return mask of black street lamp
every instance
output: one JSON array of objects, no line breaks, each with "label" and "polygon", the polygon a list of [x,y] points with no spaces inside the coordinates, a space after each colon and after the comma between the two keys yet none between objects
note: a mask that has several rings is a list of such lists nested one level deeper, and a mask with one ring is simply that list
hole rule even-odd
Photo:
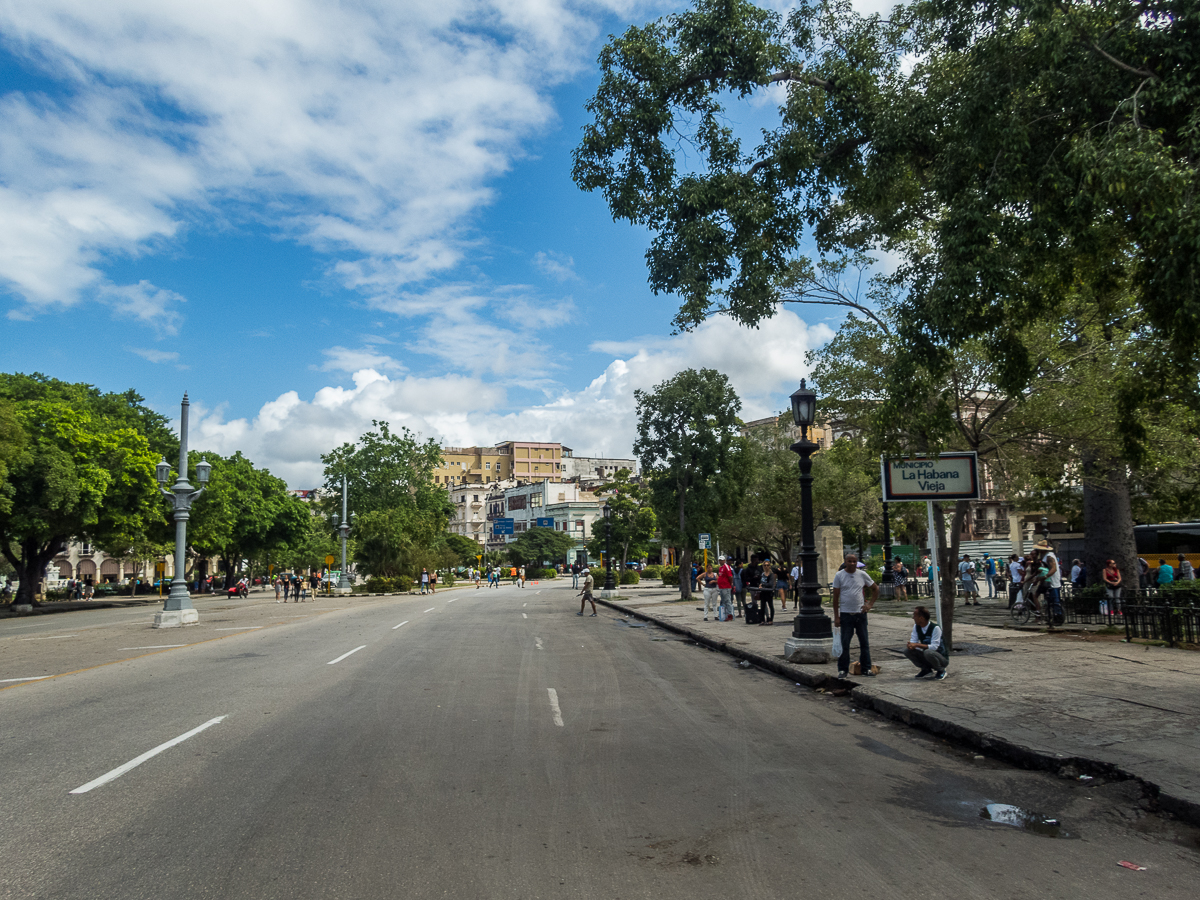
[{"label": "black street lamp", "polygon": [[789,448],[799,456],[802,514],[802,533],[800,609],[794,620],[793,634],[785,643],[785,657],[792,662],[823,663],[829,660],[832,637],[832,621],[822,610],[816,571],[818,555],[816,551],[813,518],[812,487],[812,455],[819,446],[808,438],[808,430],[815,422],[816,394],[806,387],[806,381],[802,379],[801,388],[791,395],[793,421],[801,430],[801,439]]},{"label": "black street lamp", "polygon": [[603,515],[605,520],[606,534],[606,551],[605,549],[606,575],[603,591],[608,592],[615,591],[616,587],[612,570],[611,535],[611,530],[612,510],[607,504],[603,508]]},{"label": "black street lamp", "polygon": [[884,559],[883,570],[881,578],[880,597],[887,598],[893,598],[895,593],[894,584],[894,574],[892,568],[892,551],[888,502],[884,500],[882,504],[883,514],[883,555]]}]

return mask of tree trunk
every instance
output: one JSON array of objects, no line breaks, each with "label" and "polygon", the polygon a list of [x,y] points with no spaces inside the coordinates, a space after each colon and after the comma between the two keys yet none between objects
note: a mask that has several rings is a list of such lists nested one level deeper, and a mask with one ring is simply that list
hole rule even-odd
[{"label": "tree trunk", "polygon": [[39,605],[36,601],[37,588],[41,581],[46,565],[59,553],[66,549],[66,540],[55,538],[43,546],[34,540],[21,541],[19,558],[6,554],[13,565],[19,580],[17,593],[13,601],[13,605]]},{"label": "tree trunk", "polygon": [[933,504],[935,527],[937,531],[938,553],[937,563],[940,577],[941,602],[939,619],[947,649],[953,649],[953,628],[957,581],[957,562],[962,524],[968,512],[969,501],[956,501],[951,522],[950,539],[946,541],[945,512],[940,503]]},{"label": "tree trunk", "polygon": [[1103,584],[1102,574],[1106,560],[1111,558],[1115,561],[1122,575],[1122,586],[1128,589],[1136,589],[1139,584],[1139,571],[1133,526],[1127,469],[1124,463],[1103,458],[1091,453],[1085,453],[1083,460],[1083,512],[1085,536],[1084,553],[1088,584]]},{"label": "tree trunk", "polygon": [[690,546],[684,546],[680,552],[679,579],[681,594],[681,599],[686,600],[692,598],[691,585],[691,572],[693,552]]}]

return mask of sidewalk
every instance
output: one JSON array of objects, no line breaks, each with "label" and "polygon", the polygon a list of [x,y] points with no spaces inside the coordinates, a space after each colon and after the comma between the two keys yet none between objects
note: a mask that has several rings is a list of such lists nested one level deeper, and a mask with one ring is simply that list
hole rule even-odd
[{"label": "sidewalk", "polygon": [[[1021,765],[1076,775],[1125,777],[1140,780],[1161,808],[1200,825],[1200,653],[1134,644],[1092,634],[1046,634],[955,622],[955,649],[946,680],[913,679],[916,668],[901,655],[911,629],[911,619],[874,612],[870,618],[871,657],[883,669],[877,678],[851,677],[839,683],[834,662],[824,666],[793,665],[783,660],[784,643],[792,629],[793,610],[778,611],[774,626],[746,626],[740,618],[728,623],[704,621],[695,601],[678,601],[676,589],[641,589],[613,601],[597,601],[646,619],[812,687],[847,688],[855,705],[963,742]],[[852,645],[852,662],[858,658],[857,642]]]}]

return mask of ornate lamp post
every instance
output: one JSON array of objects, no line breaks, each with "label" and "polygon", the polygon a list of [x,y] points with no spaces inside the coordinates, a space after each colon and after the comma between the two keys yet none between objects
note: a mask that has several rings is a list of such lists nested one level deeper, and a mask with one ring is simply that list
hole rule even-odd
[{"label": "ornate lamp post", "polygon": [[616,588],[612,568],[611,537],[611,530],[612,510],[607,504],[603,508],[603,515],[605,520],[606,534],[606,547],[605,552],[606,574],[602,597],[606,597],[615,592]]},{"label": "ornate lamp post", "polygon": [[883,522],[883,546],[882,550],[884,559],[883,571],[881,577],[880,597],[890,599],[895,596],[894,579],[894,573],[892,569],[892,552],[888,502],[884,500],[882,504]]},{"label": "ornate lamp post", "polygon": [[347,554],[346,541],[351,528],[350,522],[352,517],[347,515],[347,479],[343,475],[342,494],[342,512],[339,525],[339,516],[335,513],[332,518],[335,525],[341,537],[341,572],[338,585],[335,590],[339,593],[352,593],[353,585],[347,570]]},{"label": "ornate lamp post", "polygon": [[154,628],[176,627],[198,623],[198,612],[192,604],[185,576],[186,552],[186,530],[192,504],[202,493],[210,477],[211,465],[202,459],[196,466],[196,475],[200,487],[194,490],[187,480],[188,462],[188,427],[189,401],[185,391],[181,406],[180,449],[177,479],[171,489],[167,489],[171,468],[164,458],[156,467],[156,476],[162,494],[171,501],[176,530],[174,568],[170,591],[162,609],[155,614]]},{"label": "ornate lamp post", "polygon": [[785,656],[789,661],[807,663],[825,663],[829,661],[832,638],[832,621],[822,610],[816,568],[818,556],[815,546],[812,499],[812,454],[819,446],[808,438],[808,430],[815,422],[816,393],[808,389],[803,379],[800,388],[790,396],[794,422],[801,430],[801,439],[789,448],[799,455],[802,513],[802,533],[800,610],[794,621],[793,635],[785,642]]}]

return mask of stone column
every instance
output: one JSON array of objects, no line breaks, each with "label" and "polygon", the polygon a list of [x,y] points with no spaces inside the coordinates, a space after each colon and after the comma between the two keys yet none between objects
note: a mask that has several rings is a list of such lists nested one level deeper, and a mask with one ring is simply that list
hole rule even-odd
[{"label": "stone column", "polygon": [[827,589],[843,561],[843,534],[840,526],[829,524],[821,524],[815,528],[815,543],[819,557],[817,565],[818,579],[822,589]]}]

